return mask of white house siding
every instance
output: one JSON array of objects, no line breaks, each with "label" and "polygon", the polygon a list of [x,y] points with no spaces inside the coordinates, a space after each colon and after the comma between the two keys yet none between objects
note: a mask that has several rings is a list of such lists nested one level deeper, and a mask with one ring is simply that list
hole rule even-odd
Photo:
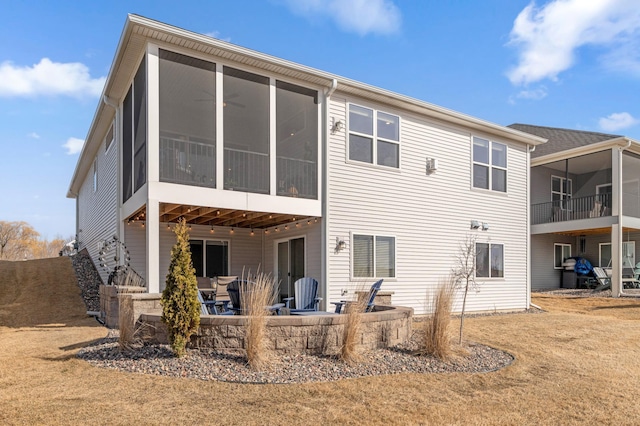
[{"label": "white house siding", "polygon": [[[260,232],[255,232],[254,236],[250,236],[250,230],[234,228],[234,234],[230,234],[231,228],[216,227],[212,235],[210,226],[202,226],[194,225],[189,233],[190,239],[205,240],[229,241],[230,259],[229,270],[231,275],[236,275],[241,276],[244,270],[247,275],[250,271],[255,274],[262,261],[262,240]],[[167,274],[170,263],[170,256],[171,250],[175,242],[175,235],[173,231],[175,224],[171,224],[171,230],[167,229],[167,224],[163,222],[160,226],[160,269],[159,274],[161,281],[159,288],[161,292],[165,286],[164,280]]]},{"label": "white house siding", "polygon": [[141,222],[133,222],[124,226],[124,236],[123,241],[126,246],[130,256],[130,266],[141,276],[146,280],[146,229],[142,226]]},{"label": "white house siding", "polygon": [[321,258],[321,223],[319,219],[318,222],[313,221],[308,226],[305,221],[300,222],[300,227],[291,226],[285,231],[281,226],[279,232],[274,232],[272,228],[269,233],[265,236],[264,243],[264,261],[263,265],[264,269],[267,273],[272,273],[277,277],[276,273],[275,254],[275,241],[280,240],[291,239],[301,237],[305,237],[305,275],[314,278],[322,283]]},{"label": "white house siding", "polygon": [[98,245],[105,240],[115,235],[117,231],[117,153],[117,142],[112,142],[110,147],[105,153],[105,146],[104,141],[99,148],[96,156],[98,172],[97,185],[97,191],[93,192],[93,165],[85,177],[77,198],[78,208],[78,240],[80,249],[87,248],[103,280],[106,284],[108,276],[105,271],[99,267],[98,255],[99,249]]},{"label": "white house siding", "polygon": [[[578,253],[578,248],[576,244],[576,238],[574,237],[557,234],[539,234],[531,236],[531,284],[532,290],[539,290],[556,288],[560,288],[561,278],[561,270],[554,269],[554,243],[572,244],[572,256],[584,256]],[[589,257],[585,256],[591,261]]]},{"label": "white house siding", "polygon": [[[328,239],[333,242],[337,236],[345,240],[347,248],[336,254],[331,246],[326,249],[329,266],[329,300],[340,300],[342,288],[354,289],[363,279],[350,279],[350,232],[396,236],[396,278],[385,279],[382,289],[394,292],[393,303],[413,307],[418,314],[425,313],[426,294],[433,291],[454,265],[454,258],[467,234],[475,233],[480,240],[504,244],[505,256],[505,278],[479,282],[479,292],[470,292],[467,302],[468,311],[527,309],[527,182],[527,152],[524,146],[487,135],[379,105],[373,105],[358,98],[349,101],[401,116],[401,141],[400,170],[392,170],[346,161],[347,128],[329,135]],[[471,189],[471,135],[485,137],[508,145],[508,194]],[[346,122],[347,99],[336,94],[331,98],[329,120]],[[425,157],[439,159],[439,169],[429,176],[425,172]],[[471,219],[489,223],[490,231],[470,231]],[[459,300],[455,309],[460,309]]]}]

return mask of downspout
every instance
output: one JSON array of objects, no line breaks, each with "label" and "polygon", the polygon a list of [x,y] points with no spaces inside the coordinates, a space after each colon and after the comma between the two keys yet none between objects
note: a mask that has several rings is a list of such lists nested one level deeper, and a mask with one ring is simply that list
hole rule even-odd
[{"label": "downspout", "polygon": [[329,287],[329,264],[328,260],[329,252],[329,237],[328,233],[329,229],[329,216],[330,212],[328,200],[329,164],[328,165],[329,153],[329,102],[330,98],[337,88],[339,82],[335,78],[331,80],[331,85],[323,93],[322,124],[322,133],[321,137],[322,145],[322,174],[321,207],[322,212],[321,229],[322,240],[321,247],[321,263],[322,279],[324,283],[323,290],[323,302],[325,305],[325,310],[328,309]]}]

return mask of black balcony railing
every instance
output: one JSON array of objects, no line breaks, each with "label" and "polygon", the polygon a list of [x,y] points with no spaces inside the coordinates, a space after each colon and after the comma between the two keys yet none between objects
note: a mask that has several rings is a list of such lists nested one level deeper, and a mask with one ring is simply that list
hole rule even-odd
[{"label": "black balcony railing", "polygon": [[611,216],[611,193],[600,194],[536,204],[532,205],[531,218],[533,225],[592,218],[607,216]]}]

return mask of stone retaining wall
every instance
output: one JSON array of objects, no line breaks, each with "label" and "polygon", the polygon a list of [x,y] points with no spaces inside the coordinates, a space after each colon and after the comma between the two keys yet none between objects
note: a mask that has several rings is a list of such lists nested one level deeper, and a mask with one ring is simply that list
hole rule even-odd
[{"label": "stone retaining wall", "polygon": [[[299,316],[272,316],[267,319],[268,348],[280,353],[304,353],[332,355],[338,353],[347,316],[327,313],[327,315]],[[376,306],[374,312],[362,314],[361,334],[359,341],[361,348],[370,349],[389,347],[406,342],[410,338],[413,312],[412,308],[393,306]],[[218,316],[206,315],[200,317],[200,327],[196,335],[192,336],[190,347],[239,350],[245,347],[245,334],[246,316]],[[136,326],[141,330],[141,336],[147,341],[153,343],[167,343],[166,327],[160,320],[161,312],[140,313]],[[140,305],[145,298],[135,294],[128,294],[121,297],[129,299],[133,306]]]},{"label": "stone retaining wall", "polygon": [[[119,322],[120,298],[122,295],[129,294],[136,294],[139,296],[146,296],[146,288],[142,287],[138,287],[106,285],[100,285],[99,289],[100,307],[101,317],[105,323],[106,326],[110,328],[118,328]],[[160,299],[160,294],[155,295],[149,295],[154,299]],[[138,316],[145,310],[139,309],[138,312]]]}]

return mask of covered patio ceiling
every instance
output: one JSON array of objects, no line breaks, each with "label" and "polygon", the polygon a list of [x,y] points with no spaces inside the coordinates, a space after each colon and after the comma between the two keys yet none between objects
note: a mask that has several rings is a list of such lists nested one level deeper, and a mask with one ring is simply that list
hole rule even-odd
[{"label": "covered patio ceiling", "polygon": [[[177,223],[179,219],[183,217],[188,224],[195,225],[215,226],[245,228],[261,229],[291,224],[306,222],[317,222],[317,217],[303,216],[265,212],[247,211],[231,209],[205,207],[199,206],[188,206],[180,204],[160,203],[160,223]],[[143,207],[127,219],[128,222],[146,221],[146,207]]]},{"label": "covered patio ceiling", "polygon": [[[578,230],[572,231],[556,232],[555,234],[575,237],[584,236],[596,235],[601,234],[611,234],[611,227],[604,227],[602,228],[598,228]],[[623,233],[633,232],[638,231],[633,228],[623,227]]]}]

